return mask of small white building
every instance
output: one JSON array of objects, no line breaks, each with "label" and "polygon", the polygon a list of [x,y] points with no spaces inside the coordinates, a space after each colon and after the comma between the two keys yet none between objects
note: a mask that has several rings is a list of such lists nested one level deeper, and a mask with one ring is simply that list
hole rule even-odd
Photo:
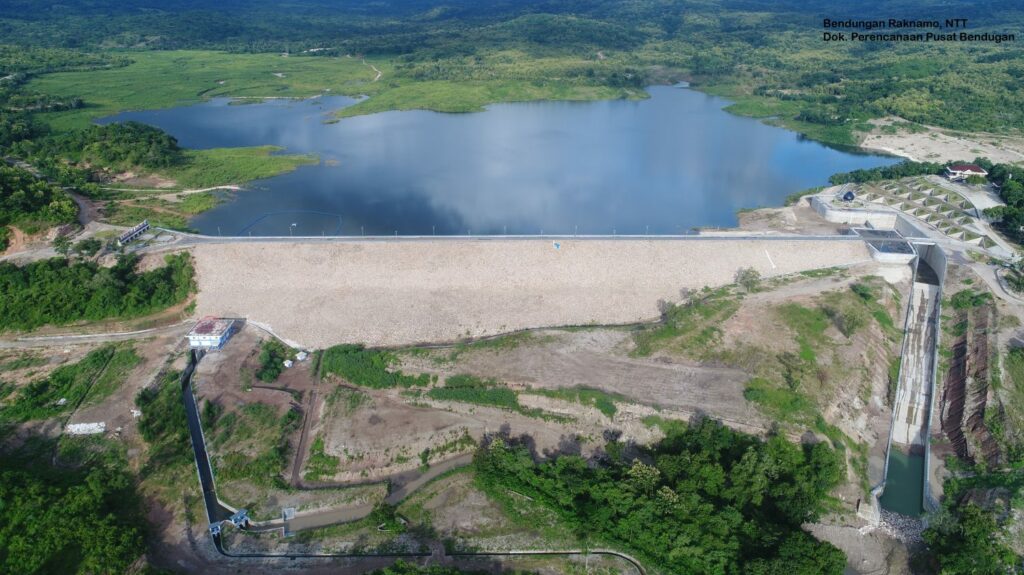
[{"label": "small white building", "polygon": [[287,359],[283,361],[283,364],[285,368],[291,368],[294,364],[292,360],[288,359]]},{"label": "small white building", "polygon": [[954,164],[946,167],[945,174],[948,179],[956,181],[965,180],[969,177],[974,176],[984,177],[988,175],[987,171],[980,167],[974,164]]},{"label": "small white building", "polygon": [[205,317],[198,322],[190,331],[187,336],[190,346],[197,349],[220,349],[227,341],[233,333],[235,321],[231,319],[218,318],[212,317]]}]

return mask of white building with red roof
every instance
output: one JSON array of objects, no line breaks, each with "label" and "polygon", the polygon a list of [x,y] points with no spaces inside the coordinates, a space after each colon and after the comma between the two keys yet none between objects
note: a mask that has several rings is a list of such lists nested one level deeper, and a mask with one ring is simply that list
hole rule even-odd
[{"label": "white building with red roof", "polygon": [[235,321],[231,319],[218,318],[210,316],[201,319],[197,323],[187,335],[191,348],[204,349],[218,349],[222,347],[230,337],[233,332]]},{"label": "white building with red roof", "polygon": [[977,176],[984,177],[988,175],[988,172],[982,168],[974,164],[954,164],[946,167],[945,176],[951,180],[964,180],[972,176]]}]

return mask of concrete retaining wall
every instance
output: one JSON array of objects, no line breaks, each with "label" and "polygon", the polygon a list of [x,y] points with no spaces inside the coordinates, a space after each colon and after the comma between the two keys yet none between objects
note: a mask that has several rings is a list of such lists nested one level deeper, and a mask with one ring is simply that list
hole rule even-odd
[{"label": "concrete retaining wall", "polygon": [[811,205],[820,216],[829,222],[846,224],[856,226],[868,226],[880,229],[892,229],[896,227],[898,214],[894,212],[884,212],[875,210],[856,208],[842,208],[832,205],[830,196],[811,196]]}]

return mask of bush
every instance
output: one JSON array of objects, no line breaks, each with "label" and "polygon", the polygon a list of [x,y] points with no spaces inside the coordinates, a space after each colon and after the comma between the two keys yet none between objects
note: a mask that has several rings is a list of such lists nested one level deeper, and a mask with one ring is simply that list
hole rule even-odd
[{"label": "bush", "polygon": [[338,345],[325,350],[321,362],[321,374],[326,375],[336,375],[345,379],[355,385],[377,389],[398,387],[424,386],[430,384],[430,377],[425,374],[414,376],[406,375],[399,371],[390,371],[391,366],[396,362],[396,357],[391,353],[366,349],[360,345]]},{"label": "bush", "polygon": [[755,292],[761,283],[761,274],[756,270],[752,268],[740,268],[737,272],[735,278],[735,282],[742,287],[748,292]]},{"label": "bush", "polygon": [[82,240],[76,243],[73,248],[73,251],[77,254],[84,256],[92,256],[99,252],[103,245],[101,241],[96,238],[87,238],[89,239]]},{"label": "bush", "polygon": [[469,375],[454,375],[446,379],[444,387],[435,388],[428,391],[427,396],[433,399],[444,401],[454,401],[502,408],[516,411],[520,409],[517,394],[513,391],[493,380],[485,380]]},{"label": "bush", "polygon": [[954,309],[959,310],[963,310],[981,306],[991,301],[992,297],[990,293],[984,292],[976,292],[970,289],[965,289],[954,294],[951,299],[951,304]]},{"label": "bush", "polygon": [[293,356],[292,350],[276,339],[268,339],[263,342],[259,356],[260,368],[256,374],[257,378],[264,382],[270,383],[277,379],[284,368],[283,362],[287,359],[291,359]]}]

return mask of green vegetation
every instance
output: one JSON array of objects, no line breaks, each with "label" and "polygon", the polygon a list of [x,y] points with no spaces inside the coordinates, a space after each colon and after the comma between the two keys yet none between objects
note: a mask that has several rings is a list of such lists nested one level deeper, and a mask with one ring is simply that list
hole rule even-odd
[{"label": "green vegetation", "polygon": [[310,448],[309,456],[306,462],[306,471],[304,478],[308,481],[319,481],[325,478],[333,477],[338,470],[339,466],[339,458],[335,456],[327,455],[324,450],[324,441],[321,436],[317,436],[314,440]]},{"label": "green vegetation", "polygon": [[359,103],[339,110],[336,115],[341,118],[394,110],[422,109],[452,113],[463,113],[483,111],[485,105],[497,102],[515,102],[541,100],[565,100],[574,101],[620,99],[641,99],[647,95],[638,88],[625,88],[578,85],[564,81],[544,79],[531,81],[509,80],[498,80],[424,81],[403,83]]},{"label": "green vegetation", "polygon": [[37,139],[14,148],[22,157],[36,157],[63,158],[73,163],[121,170],[139,167],[153,170],[173,166],[183,161],[182,152],[175,139],[157,128],[136,122],[125,122],[100,126],[93,125],[81,130],[66,132],[46,138]]},{"label": "green vegetation", "polygon": [[[39,109],[53,109],[48,120],[55,127],[84,126],[89,116],[124,109],[155,108],[217,95],[306,96],[322,93],[368,94],[371,98],[348,109],[347,114],[387,109],[430,108],[465,111],[489,102],[541,98],[598,98],[634,96],[644,84],[688,79],[702,90],[732,98],[731,112],[763,118],[834,144],[855,144],[860,134],[873,128],[868,119],[895,116],[904,119],[884,130],[914,129],[923,123],[951,129],[1005,132],[1024,123],[1019,57],[1005,44],[969,42],[942,43],[822,42],[820,23],[831,7],[824,2],[731,4],[692,1],[553,3],[541,0],[444,6],[435,2],[392,4],[385,8],[329,5],[321,0],[303,0],[289,8],[231,0],[214,5],[198,3],[154,13],[104,0],[57,11],[52,4],[22,1],[0,14],[8,42],[33,45],[133,48],[128,66],[118,53],[104,70],[100,59],[74,55],[93,71],[38,75],[61,66],[42,65],[61,56],[26,56],[37,65],[21,67],[34,78],[19,78],[28,94],[46,94]],[[1021,33],[1020,6],[1009,0],[998,0],[992,5],[964,7],[959,16],[970,19],[972,32]],[[155,52],[183,48],[218,48],[234,54],[195,51]],[[924,9],[934,3],[922,0],[912,5]],[[370,55],[365,65],[361,59],[350,54]]]},{"label": "green vegetation", "polygon": [[1013,348],[1007,354],[1003,365],[1006,377],[999,389],[999,394],[1002,398],[1003,420],[997,437],[1000,441],[1009,462],[1024,463],[1024,348]]},{"label": "green vegetation", "polygon": [[166,373],[156,386],[142,389],[136,399],[136,404],[142,415],[139,421],[139,433],[149,445],[146,466],[143,471],[143,475],[158,474],[175,467],[187,466],[192,461],[191,442],[188,430],[187,418],[181,395],[180,372],[171,371]]},{"label": "green vegetation", "polygon": [[536,408],[526,408],[519,403],[519,394],[495,379],[484,379],[464,374],[458,374],[448,377],[445,381],[444,386],[432,388],[426,393],[427,397],[440,401],[452,401],[506,409],[531,417],[546,419],[562,420],[562,417],[553,415]]},{"label": "green vegetation", "polygon": [[617,409],[615,401],[629,401],[622,396],[605,392],[597,389],[583,387],[552,389],[531,389],[531,393],[578,403],[598,409],[603,414],[610,419],[613,419]]},{"label": "green vegetation", "polygon": [[739,308],[739,302],[727,287],[712,291],[707,288],[681,304],[665,303],[661,324],[653,327],[645,327],[634,334],[634,350],[630,353],[635,356],[648,356],[658,349],[669,345],[693,357],[698,357],[712,348],[719,341],[721,333],[719,325],[729,319]]},{"label": "green vegetation", "polygon": [[351,414],[370,401],[370,397],[365,393],[339,385],[332,390],[325,398],[325,404],[330,409],[341,408],[342,414]]},{"label": "green vegetation", "polygon": [[7,372],[38,366],[44,365],[48,362],[45,357],[37,355],[21,355],[13,359],[0,364],[0,373]]},{"label": "green vegetation", "polygon": [[373,510],[367,518],[371,525],[375,525],[379,531],[384,531],[394,533],[403,533],[406,529],[404,522],[400,520],[397,516],[395,507],[386,503],[379,503]]},{"label": "green vegetation", "polygon": [[988,292],[976,292],[971,289],[965,289],[956,293],[951,297],[950,302],[953,309],[958,310],[963,310],[982,306],[992,301],[992,294]]},{"label": "green vegetation", "polygon": [[816,194],[824,189],[824,186],[818,186],[792,193],[786,196],[783,206],[793,206],[798,204],[803,197]]},{"label": "green vegetation", "polygon": [[141,362],[141,358],[137,355],[134,348],[130,344],[116,348],[102,374],[95,380],[85,399],[86,404],[96,404],[112,394],[123,384],[127,381],[128,376],[135,367]]},{"label": "green vegetation", "polygon": [[821,308],[808,308],[795,303],[787,303],[775,309],[782,320],[796,335],[796,339],[799,346],[799,358],[807,363],[813,364],[817,362],[815,349],[823,337],[824,332],[830,324],[827,314]]},{"label": "green vegetation", "polygon": [[743,394],[746,399],[759,405],[772,417],[780,421],[805,421],[817,413],[817,407],[807,396],[789,388],[782,388],[763,378],[753,378],[747,384]]},{"label": "green vegetation", "polygon": [[1024,243],[1024,197],[1024,167],[1006,164],[993,164],[983,158],[977,158],[974,162],[989,172],[988,179],[999,187],[999,195],[1006,205],[988,208],[984,211],[986,216],[998,220],[997,228],[1017,243]]},{"label": "green vegetation", "polygon": [[737,271],[735,278],[735,283],[743,288],[749,293],[757,291],[761,283],[761,275],[755,268],[742,268]]},{"label": "green vegetation", "polygon": [[207,400],[203,403],[203,408],[200,416],[201,424],[204,429],[212,429],[214,425],[224,412],[224,407],[215,401]]},{"label": "green vegetation", "polygon": [[[75,110],[53,112],[42,115],[44,121],[58,131],[86,128],[92,119],[127,110],[166,108],[222,96],[249,97],[312,97],[326,92],[353,95],[375,93],[385,86],[370,83],[376,74],[358,59],[291,56],[285,60],[275,53],[246,54],[205,51],[138,51],[131,53],[129,65],[113,68],[39,75],[26,84],[28,89],[61,98],[78,97],[89,105]],[[185,32],[186,39],[194,34]]]},{"label": "green vegetation", "polygon": [[287,346],[275,338],[270,338],[262,342],[259,357],[260,366],[255,376],[261,381],[270,383],[276,380],[284,369],[283,362],[294,357],[294,352]]},{"label": "green vegetation", "polygon": [[946,164],[913,162],[906,160],[896,164],[867,169],[861,169],[850,172],[834,174],[829,179],[830,183],[837,185],[848,183],[861,183],[884,180],[895,180],[907,177],[943,173]]},{"label": "green vegetation", "polygon": [[448,377],[443,387],[437,387],[427,391],[427,396],[433,399],[441,401],[454,401],[501,408],[516,411],[522,409],[518,402],[517,393],[492,378],[486,380],[473,376],[460,374]]},{"label": "green vegetation", "polygon": [[123,459],[115,465],[91,465],[79,468],[51,467],[46,457],[4,453],[4,466],[0,471],[0,573],[127,573],[129,568],[145,551],[144,537],[146,526],[140,499],[135,491],[132,477],[125,471],[126,465]]},{"label": "green vegetation", "polygon": [[83,257],[91,257],[97,254],[102,249],[103,245],[102,241],[94,237],[78,241],[72,248],[72,251],[77,255]]},{"label": "green vegetation", "polygon": [[424,386],[430,384],[430,377],[425,374],[414,376],[404,374],[400,371],[391,369],[397,361],[396,355],[385,351],[369,350],[360,345],[340,345],[325,349],[321,361],[321,375],[337,375],[357,386],[379,389],[397,387]]},{"label": "green vegetation", "polygon": [[[304,165],[316,164],[318,160],[317,156],[309,155],[279,154],[282,148],[274,146],[257,146],[259,147],[223,148],[183,151],[183,162],[158,171],[159,174],[173,179],[178,187],[198,189],[231,184],[243,184],[248,181],[270,177],[293,171]],[[192,208],[186,208],[187,213],[198,213],[205,210]]]},{"label": "green vegetation", "polygon": [[973,469],[959,469],[945,481],[942,508],[929,517],[929,528],[922,534],[932,558],[937,565],[937,570],[944,574],[963,575],[978,573],[1011,573],[1020,566],[1024,557],[1016,556],[1010,546],[1016,536],[1015,530],[1011,525],[1010,507],[1021,508],[1024,504],[1024,472],[1019,468],[990,471],[980,464]]},{"label": "green vegetation", "polygon": [[227,413],[214,420],[210,428],[204,430],[209,442],[213,465],[219,479],[224,481],[245,480],[257,485],[269,487],[288,488],[282,476],[285,468],[289,446],[288,437],[298,426],[300,419],[298,412],[289,409],[279,417],[274,407],[263,403],[255,402],[244,405],[240,410]]},{"label": "green vegetation", "polygon": [[19,168],[0,165],[0,251],[6,250],[8,243],[8,233],[5,226],[12,225],[27,233],[35,233],[47,227],[74,222],[77,214],[77,208],[72,199],[59,188],[35,177],[27,171]]},{"label": "green vegetation", "polygon": [[842,478],[841,457],[824,443],[799,447],[776,435],[765,441],[733,431],[707,419],[694,427],[670,428],[665,439],[647,449],[643,460],[615,460],[595,468],[580,457],[564,455],[538,465],[526,448],[497,439],[479,452],[474,462],[477,485],[507,507],[516,507],[511,493],[524,495],[548,508],[579,533],[594,537],[593,545],[610,545],[633,554],[646,564],[676,573],[748,573],[841,574],[846,563],[842,552],[827,543],[819,542],[801,529],[801,523],[814,520],[831,490]]},{"label": "green vegetation", "polygon": [[95,349],[78,362],[57,368],[48,377],[31,383],[22,389],[13,402],[0,409],[0,418],[21,421],[44,419],[62,414],[74,408],[90,393],[90,388],[115,354],[115,346],[110,345]]},{"label": "green vegetation", "polygon": [[965,505],[946,505],[941,512],[932,516],[928,528],[924,533],[924,538],[932,555],[938,563],[944,575],[968,575],[980,573],[1009,573],[1020,564],[1010,548],[997,537],[992,537],[998,530],[998,524],[992,512],[984,510],[972,502]]},{"label": "green vegetation", "polygon": [[55,258],[33,262],[20,267],[10,262],[0,262],[0,330],[18,329],[29,330],[48,324],[61,325],[83,320],[138,317],[161,310],[184,301],[194,289],[193,270],[189,253],[165,256],[166,266],[140,273],[135,270],[140,258],[136,255],[122,255],[113,267],[104,268],[93,262],[71,262],[63,258]]}]

